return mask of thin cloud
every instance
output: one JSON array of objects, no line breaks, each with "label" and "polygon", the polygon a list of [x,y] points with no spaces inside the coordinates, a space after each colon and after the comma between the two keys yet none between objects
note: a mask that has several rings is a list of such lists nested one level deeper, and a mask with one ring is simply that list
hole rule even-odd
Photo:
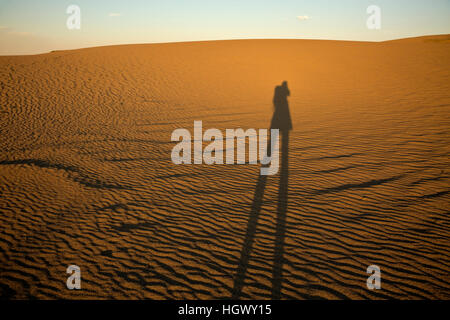
[{"label": "thin cloud", "polygon": [[108,16],[111,17],[117,17],[121,16],[121,13],[109,13]]},{"label": "thin cloud", "polygon": [[13,35],[18,36],[30,36],[33,34],[30,32],[25,32],[15,31],[11,31],[7,33]]},{"label": "thin cloud", "polygon": [[23,37],[34,35],[33,34],[32,32],[18,31],[15,30],[9,27],[4,26],[0,26],[0,32],[14,36],[18,36]]},{"label": "thin cloud", "polygon": [[309,20],[310,18],[309,16],[305,15],[299,15],[301,16],[297,16],[297,19],[301,21]]}]

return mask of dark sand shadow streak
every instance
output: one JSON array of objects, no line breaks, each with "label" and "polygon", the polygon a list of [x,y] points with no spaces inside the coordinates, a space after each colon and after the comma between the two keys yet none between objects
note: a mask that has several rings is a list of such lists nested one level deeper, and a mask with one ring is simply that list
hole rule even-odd
[{"label": "dark sand shadow streak", "polygon": [[282,280],[283,257],[284,251],[284,243],[286,226],[286,222],[288,203],[288,155],[289,135],[289,131],[282,133],[281,156],[281,162],[279,188],[277,210],[277,222],[275,234],[275,245],[274,260],[272,278],[272,299],[277,300],[281,298]]},{"label": "dark sand shadow streak", "polygon": [[247,227],[247,230],[244,243],[242,248],[240,261],[239,262],[233,288],[232,295],[232,299],[237,299],[240,297],[249,260],[252,247],[254,240],[258,220],[261,208],[263,197],[264,191],[266,186],[267,176],[259,176],[255,191],[254,196],[252,207],[250,212],[250,216]]},{"label": "dark sand shadow streak", "polygon": [[[281,299],[284,245],[288,200],[288,166],[289,132],[292,128],[292,124],[289,109],[287,98],[290,94],[286,81],[280,86],[276,87],[273,101],[275,109],[271,124],[271,129],[279,129],[282,137],[281,146],[281,158],[280,178],[277,209],[277,217],[275,235],[275,240],[274,261],[272,273],[272,299]],[[232,298],[237,299],[241,297],[244,281],[253,244],[267,180],[267,176],[259,175],[256,186],[245,238],[236,274],[232,291]],[[271,145],[270,139],[267,146]]]}]

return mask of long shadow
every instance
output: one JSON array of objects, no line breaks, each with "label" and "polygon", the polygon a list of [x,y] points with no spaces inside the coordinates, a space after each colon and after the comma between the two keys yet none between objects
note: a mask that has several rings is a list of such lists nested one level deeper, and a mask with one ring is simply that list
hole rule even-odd
[{"label": "long shadow", "polygon": [[277,210],[277,222],[275,234],[275,245],[274,260],[272,278],[272,299],[281,299],[282,277],[283,258],[284,250],[284,243],[286,226],[286,222],[288,202],[288,181],[289,171],[288,169],[289,131],[282,133],[281,158],[281,162],[279,186]]},{"label": "long shadow", "polygon": [[[279,129],[281,134],[281,162],[277,210],[277,217],[275,233],[275,239],[274,260],[272,272],[272,299],[281,299],[284,246],[288,200],[288,184],[289,132],[292,128],[292,124],[289,109],[287,98],[290,94],[286,81],[280,86],[275,87],[275,92],[273,102],[275,108],[271,123],[271,129]],[[244,242],[241,252],[241,256],[238,265],[232,292],[232,298],[236,299],[240,298],[242,291],[254,240],[258,221],[261,209],[265,189],[267,182],[267,176],[259,175],[255,190]],[[268,148],[272,145],[269,139]],[[268,154],[273,154],[270,148]]]},{"label": "long shadow", "polygon": [[249,219],[244,243],[242,248],[240,261],[238,265],[232,293],[232,298],[236,299],[240,297],[249,260],[252,247],[254,240],[257,224],[263,199],[264,190],[266,186],[267,176],[259,176],[257,184],[255,190],[254,197]]}]

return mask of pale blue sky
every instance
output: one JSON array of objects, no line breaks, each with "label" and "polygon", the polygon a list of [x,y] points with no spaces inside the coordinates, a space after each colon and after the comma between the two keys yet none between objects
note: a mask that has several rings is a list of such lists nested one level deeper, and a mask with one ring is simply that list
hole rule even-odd
[{"label": "pale blue sky", "polygon": [[[68,0],[0,0],[0,54],[28,54],[60,49],[67,49],[113,44],[232,39],[271,38],[328,39],[347,40],[376,41],[415,36],[450,33],[450,0],[258,0]],[[367,17],[366,8],[373,3],[381,8],[382,26],[381,30],[369,30],[366,26]],[[70,4],[77,4],[81,10],[81,30],[68,30],[66,26],[67,15],[66,10]],[[308,19],[300,20],[297,16],[308,16]],[[112,13],[120,14],[115,16],[109,16]]]}]

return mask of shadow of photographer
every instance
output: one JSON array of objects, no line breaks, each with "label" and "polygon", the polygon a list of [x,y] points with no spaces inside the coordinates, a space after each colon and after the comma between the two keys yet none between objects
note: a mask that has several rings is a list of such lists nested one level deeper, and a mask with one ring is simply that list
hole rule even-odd
[{"label": "shadow of photographer", "polygon": [[[283,261],[287,211],[288,197],[288,182],[289,172],[288,167],[289,153],[289,133],[292,128],[292,123],[290,115],[289,106],[287,98],[290,94],[286,80],[280,86],[276,86],[273,100],[274,108],[274,113],[271,122],[271,129],[279,129],[281,136],[281,164],[279,176],[279,184],[277,208],[277,217],[275,235],[274,260],[272,271],[272,299],[281,299]],[[255,190],[244,242],[241,252],[241,256],[239,261],[232,292],[232,298],[236,299],[240,298],[242,291],[254,240],[259,216],[260,213],[267,181],[267,175],[259,175]],[[268,153],[271,152],[271,142],[269,139],[268,144]]]}]

